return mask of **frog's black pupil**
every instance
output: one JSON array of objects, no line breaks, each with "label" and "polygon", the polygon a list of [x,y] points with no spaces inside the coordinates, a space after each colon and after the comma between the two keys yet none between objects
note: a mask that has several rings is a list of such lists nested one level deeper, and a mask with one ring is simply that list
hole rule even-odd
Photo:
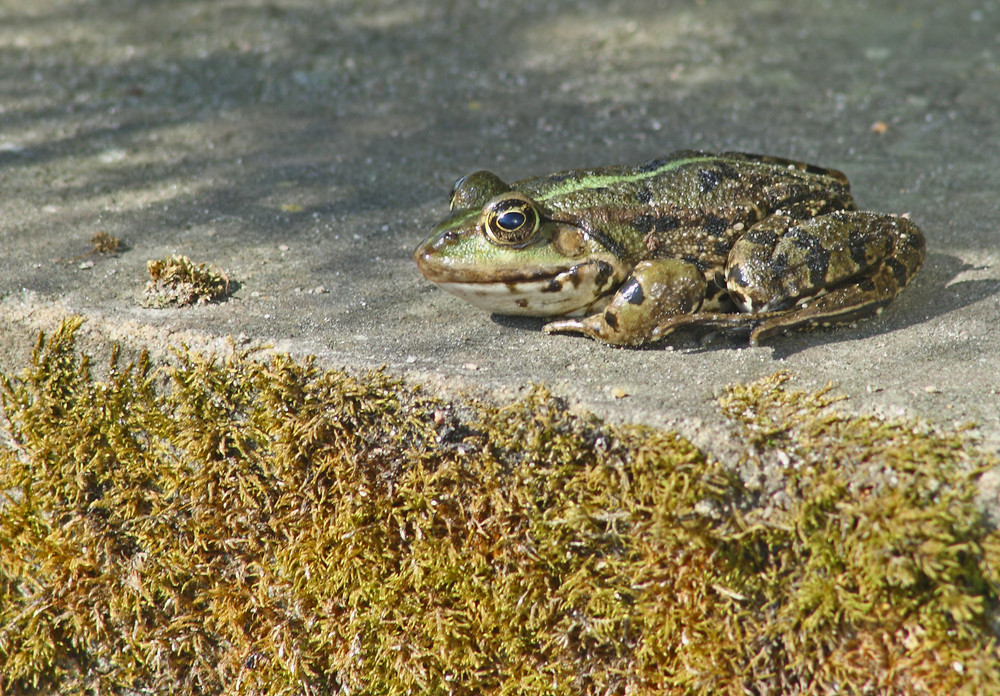
[{"label": "frog's black pupil", "polygon": [[497,222],[500,227],[506,230],[515,230],[524,225],[526,219],[523,213],[515,211],[507,211],[498,218]]}]

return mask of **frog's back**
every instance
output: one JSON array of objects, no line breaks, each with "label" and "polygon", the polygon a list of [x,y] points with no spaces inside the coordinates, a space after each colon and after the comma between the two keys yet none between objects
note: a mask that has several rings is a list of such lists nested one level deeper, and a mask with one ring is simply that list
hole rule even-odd
[{"label": "frog's back", "polygon": [[826,198],[850,200],[848,180],[842,172],[802,162],[770,156],[735,152],[716,154],[694,151],[678,151],[664,157],[650,160],[641,164],[570,170],[518,181],[511,187],[559,210],[570,210],[617,203],[635,208],[644,206],[665,207],[718,207],[734,200],[774,208],[792,199],[806,197],[812,191]]},{"label": "frog's back", "polygon": [[637,165],[574,170],[518,181],[512,186],[541,202],[556,219],[562,219],[592,230],[598,230],[613,238],[632,260],[662,256],[689,259],[708,274],[721,267],[735,239],[754,223],[778,211],[801,218],[854,207],[846,177],[841,172],[781,158],[743,153],[712,154],[694,151],[682,151]]}]

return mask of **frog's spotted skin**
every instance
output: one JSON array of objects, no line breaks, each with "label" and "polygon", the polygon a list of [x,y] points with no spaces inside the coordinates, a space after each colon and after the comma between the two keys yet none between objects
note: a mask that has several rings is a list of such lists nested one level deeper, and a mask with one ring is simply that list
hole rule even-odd
[{"label": "frog's spotted skin", "polygon": [[430,281],[480,307],[499,313],[578,318],[555,321],[544,327],[549,332],[578,332],[618,345],[637,345],[660,339],[683,325],[750,331],[751,342],[795,327],[850,321],[880,309],[904,287],[923,262],[925,240],[914,224],[904,218],[855,210],[846,178],[839,172],[789,160],[738,153],[713,154],[682,152],[636,166],[575,170],[507,184],[490,172],[477,172],[458,181],[452,195],[452,213],[413,254],[419,268]]}]

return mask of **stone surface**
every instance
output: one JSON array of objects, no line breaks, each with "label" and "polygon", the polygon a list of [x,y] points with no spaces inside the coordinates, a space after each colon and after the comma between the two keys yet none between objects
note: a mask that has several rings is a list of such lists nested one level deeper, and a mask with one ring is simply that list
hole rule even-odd
[{"label": "stone surface", "polygon": [[[995,2],[814,2],[496,1],[459,3],[412,0],[196,2],[6,0],[0,7],[0,337],[4,368],[21,364],[37,331],[67,313],[84,313],[91,339],[162,348],[176,340],[212,348],[232,334],[239,344],[262,342],[353,370],[377,366],[444,391],[510,395],[541,381],[578,406],[614,419],[675,426],[699,442],[713,439],[719,420],[712,398],[725,385],[788,369],[804,389],[835,382],[856,410],[923,417],[944,425],[974,420],[988,446],[1000,449],[1000,241],[996,165],[1000,158],[1000,5]],[[454,178],[487,167],[509,180],[565,168],[639,161],[680,148],[755,151],[802,159],[846,171],[862,208],[910,214],[928,236],[929,259],[911,287],[879,317],[844,329],[793,334],[752,349],[728,337],[681,336],[670,344],[641,350],[614,349],[582,338],[542,335],[539,321],[489,316],[434,288],[417,273],[409,254],[445,210]],[[222,267],[236,292],[225,303],[159,310],[140,307],[147,261],[172,254]],[[126,249],[114,256],[87,254],[98,231],[123,239]]]}]

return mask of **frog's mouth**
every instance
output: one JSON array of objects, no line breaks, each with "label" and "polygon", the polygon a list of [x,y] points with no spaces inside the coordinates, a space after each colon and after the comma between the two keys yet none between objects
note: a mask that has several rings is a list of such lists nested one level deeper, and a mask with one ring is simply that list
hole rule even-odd
[{"label": "frog's mouth", "polygon": [[414,256],[420,271],[429,280],[447,291],[480,308],[497,313],[533,316],[567,316],[597,311],[606,304],[609,296],[624,279],[624,274],[619,264],[613,262],[613,258],[589,258],[581,263],[526,268],[511,266],[478,267],[440,263],[429,254],[418,249]]}]

